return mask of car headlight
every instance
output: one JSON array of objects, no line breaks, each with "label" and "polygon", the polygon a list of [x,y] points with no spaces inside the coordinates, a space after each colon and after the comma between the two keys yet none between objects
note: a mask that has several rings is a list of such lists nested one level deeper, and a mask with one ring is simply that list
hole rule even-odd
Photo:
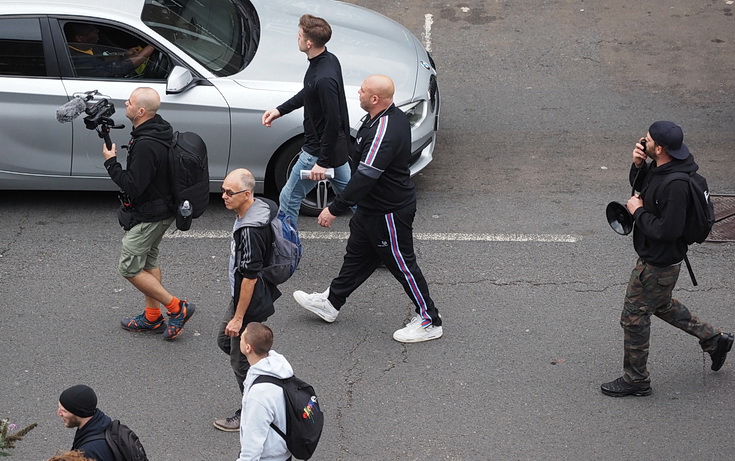
[{"label": "car headlight", "polygon": [[407,116],[411,126],[413,128],[417,126],[425,119],[426,115],[426,100],[418,100],[398,106]]}]

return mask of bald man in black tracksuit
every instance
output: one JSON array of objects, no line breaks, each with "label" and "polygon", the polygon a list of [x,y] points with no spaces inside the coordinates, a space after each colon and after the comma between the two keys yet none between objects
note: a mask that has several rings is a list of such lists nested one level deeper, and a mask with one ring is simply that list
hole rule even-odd
[{"label": "bald man in black tracksuit", "polygon": [[350,222],[350,233],[341,270],[326,292],[309,294],[299,291],[293,293],[297,302],[326,321],[333,322],[348,296],[366,280],[382,262],[402,285],[416,307],[416,316],[403,328],[393,334],[394,339],[401,342],[420,342],[442,337],[442,320],[429,294],[428,286],[417,263],[413,247],[412,225],[416,210],[416,189],[410,178],[411,135],[409,122],[404,113],[393,104],[394,83],[387,77],[375,75],[367,78],[359,90],[361,107],[368,112],[357,135],[357,150],[361,158],[360,164],[347,186],[328,208],[324,209],[317,220],[321,226],[329,227],[336,216],[357,204],[357,210]]}]

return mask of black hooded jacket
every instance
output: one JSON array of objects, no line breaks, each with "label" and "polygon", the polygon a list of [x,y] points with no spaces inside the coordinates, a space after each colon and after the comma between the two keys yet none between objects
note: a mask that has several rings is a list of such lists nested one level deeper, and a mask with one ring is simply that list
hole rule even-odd
[{"label": "black hooded jacket", "polygon": [[691,174],[699,169],[691,154],[686,160],[672,160],[659,167],[652,164],[645,164],[639,171],[633,163],[630,173],[630,183],[638,190],[644,205],[635,212],[634,247],[637,253],[645,262],[658,267],[664,267],[681,262],[686,254],[688,246],[681,238],[684,228],[689,198],[689,185],[683,180],[673,180],[665,187],[660,187],[666,176],[671,173],[680,172]]},{"label": "black hooded jacket", "polygon": [[146,137],[158,139],[169,145],[173,136],[173,130],[170,124],[158,114],[130,131],[132,137],[129,143],[127,162],[127,166],[124,170],[116,157],[108,159],[104,165],[113,181],[131,197],[136,220],[143,222],[154,222],[163,220],[173,215],[171,208],[173,201],[171,193],[172,189],[169,178],[168,157],[168,148],[160,142]]},{"label": "black hooded jacket", "polygon": [[85,457],[98,461],[114,461],[113,454],[103,434],[111,423],[111,418],[104,413],[98,408],[92,418],[81,428],[76,431],[74,441],[71,449],[84,451]]}]

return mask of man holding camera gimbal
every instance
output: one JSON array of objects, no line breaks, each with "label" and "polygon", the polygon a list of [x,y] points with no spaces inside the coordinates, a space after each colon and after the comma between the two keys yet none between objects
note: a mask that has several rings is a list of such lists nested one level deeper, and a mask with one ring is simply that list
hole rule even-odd
[{"label": "man holding camera gimbal", "polygon": [[[174,220],[168,166],[168,144],[172,142],[173,130],[170,124],[157,114],[160,107],[160,97],[154,89],[142,87],[134,90],[126,104],[126,117],[132,122],[133,128],[128,146],[127,168],[123,169],[117,160],[115,143],[109,151],[103,143],[104,165],[113,181],[121,188],[125,197],[119,216],[130,216],[130,221],[120,217],[121,224],[127,231],[122,240],[122,248],[118,269],[121,275],[133,284],[145,297],[145,312],[135,317],[122,318],[121,327],[129,331],[164,333],[164,339],[171,340],[176,338],[195,311],[195,306],[170,294],[161,284],[161,270],[158,264],[159,245],[165,232]],[[160,311],[160,304],[166,308],[169,318],[168,327]]]},{"label": "man holding camera gimbal", "polygon": [[[601,385],[601,391],[606,395],[617,397],[650,395],[652,391],[647,366],[650,332],[650,317],[654,315],[697,338],[703,350],[711,355],[713,372],[722,367],[733,344],[733,334],[724,333],[694,316],[679,300],[671,298],[688,246],[682,238],[687,212],[687,204],[696,198],[691,196],[688,182],[680,180],[666,180],[667,175],[679,172],[691,175],[699,169],[683,140],[683,131],[678,125],[667,121],[657,121],[651,125],[645,138],[641,138],[633,150],[633,164],[629,174],[631,184],[641,195],[634,195],[627,201],[627,209],[635,218],[634,247],[639,257],[630,277],[620,322],[624,332],[624,375],[617,379]],[[645,162],[648,157],[652,163]]]}]

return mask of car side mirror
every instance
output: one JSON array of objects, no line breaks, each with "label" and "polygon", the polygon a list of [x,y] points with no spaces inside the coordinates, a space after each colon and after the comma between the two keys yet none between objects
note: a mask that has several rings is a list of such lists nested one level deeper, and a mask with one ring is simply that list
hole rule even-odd
[{"label": "car side mirror", "polygon": [[180,66],[175,66],[167,78],[166,94],[176,94],[181,93],[196,85],[198,82],[189,70]]}]

